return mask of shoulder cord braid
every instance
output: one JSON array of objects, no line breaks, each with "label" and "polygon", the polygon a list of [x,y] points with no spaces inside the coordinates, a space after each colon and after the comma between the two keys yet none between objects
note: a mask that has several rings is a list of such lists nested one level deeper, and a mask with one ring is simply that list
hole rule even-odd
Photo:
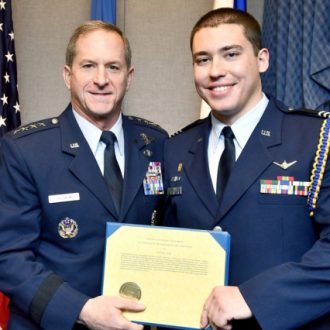
[{"label": "shoulder cord braid", "polygon": [[328,156],[330,144],[330,118],[324,120],[321,128],[319,140],[316,153],[314,160],[312,172],[310,180],[311,184],[308,197],[308,205],[311,217],[313,217],[322,181]]}]

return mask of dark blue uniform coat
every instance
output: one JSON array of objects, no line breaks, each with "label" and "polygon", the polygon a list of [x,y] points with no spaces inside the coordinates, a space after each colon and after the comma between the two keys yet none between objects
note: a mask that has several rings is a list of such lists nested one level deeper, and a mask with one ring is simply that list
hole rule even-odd
[{"label": "dark blue uniform coat", "polygon": [[[260,193],[261,179],[276,180],[278,176],[293,176],[295,181],[309,182],[315,154],[317,147],[322,119],[292,113],[284,106],[271,100],[265,112],[235,164],[222,201],[219,205],[210,179],[207,156],[207,147],[211,124],[210,118],[198,121],[165,143],[165,176],[170,188],[167,196],[165,225],[210,230],[217,226],[230,233],[232,238],[230,261],[229,284],[238,286],[256,318],[263,329],[274,330],[294,329],[326,316],[330,311],[330,170],[328,161],[314,217],[310,219],[306,196],[280,194]],[[310,329],[330,329],[330,318],[305,326]],[[294,164],[285,169],[273,163],[283,164],[285,162]]]},{"label": "dark blue uniform coat", "polygon": [[[129,222],[139,224],[149,224],[161,206],[161,196],[144,194],[142,183],[150,162],[157,161],[162,162],[164,141],[168,134],[155,125],[142,119],[123,116],[123,124],[125,144],[125,177],[121,210],[118,216],[98,165],[73,115],[69,106],[64,113],[57,118],[30,124],[11,132],[1,140],[0,177],[0,290],[5,292],[11,299],[11,312],[10,329],[71,329],[87,299],[101,294],[101,287],[106,221]],[[59,233],[59,223],[66,218],[75,221],[78,230],[76,236],[71,238],[62,238]],[[79,193],[79,200],[65,201],[50,204],[48,196]]]}]

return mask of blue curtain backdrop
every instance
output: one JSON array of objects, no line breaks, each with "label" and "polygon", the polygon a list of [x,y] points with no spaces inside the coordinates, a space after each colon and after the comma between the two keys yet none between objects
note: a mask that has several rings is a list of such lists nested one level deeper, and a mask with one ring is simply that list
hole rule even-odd
[{"label": "blue curtain backdrop", "polygon": [[270,68],[263,76],[263,85],[264,91],[273,95],[289,106],[297,108],[305,107],[311,109],[330,110],[330,4],[330,0],[265,0],[263,23],[263,45],[270,50]]},{"label": "blue curtain backdrop", "polygon": [[91,19],[94,20],[103,20],[103,21],[111,23],[115,25],[116,23],[116,0],[92,0],[91,5]]}]

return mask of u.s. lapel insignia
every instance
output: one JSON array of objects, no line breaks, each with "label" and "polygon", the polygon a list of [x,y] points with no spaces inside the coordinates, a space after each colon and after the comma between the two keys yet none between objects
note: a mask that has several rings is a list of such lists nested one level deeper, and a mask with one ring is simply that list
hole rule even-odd
[{"label": "u.s. lapel insignia", "polygon": [[79,148],[79,143],[75,142],[76,143],[71,143],[70,146],[71,149]]},{"label": "u.s. lapel insignia", "polygon": [[282,163],[279,163],[274,161],[273,163],[278,166],[284,170],[286,170],[293,165],[297,163],[297,160],[295,160],[291,162],[287,163],[285,159]]},{"label": "u.s. lapel insignia", "polygon": [[265,129],[261,130],[261,135],[269,137],[271,136],[271,132],[268,130],[263,130]]},{"label": "u.s. lapel insignia", "polygon": [[69,238],[74,238],[78,233],[78,226],[76,221],[67,217],[66,218],[60,221],[58,225],[58,232],[61,237],[66,239]]},{"label": "u.s. lapel insignia", "polygon": [[162,175],[161,167],[161,163],[159,162],[150,162],[145,177],[143,181],[144,193],[146,195],[160,195],[164,194],[164,189]]}]

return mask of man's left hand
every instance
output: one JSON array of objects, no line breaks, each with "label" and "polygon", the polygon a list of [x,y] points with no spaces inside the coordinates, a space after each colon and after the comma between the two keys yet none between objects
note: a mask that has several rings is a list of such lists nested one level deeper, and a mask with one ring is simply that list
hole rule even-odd
[{"label": "man's left hand", "polygon": [[235,319],[235,320],[244,319],[252,317],[252,313],[249,307],[240,292],[238,287],[230,286],[219,286],[214,288],[209,296],[206,301],[204,305],[201,317],[201,328],[205,328],[209,325],[211,325],[213,329],[221,329],[228,330],[232,329],[230,322]]}]

